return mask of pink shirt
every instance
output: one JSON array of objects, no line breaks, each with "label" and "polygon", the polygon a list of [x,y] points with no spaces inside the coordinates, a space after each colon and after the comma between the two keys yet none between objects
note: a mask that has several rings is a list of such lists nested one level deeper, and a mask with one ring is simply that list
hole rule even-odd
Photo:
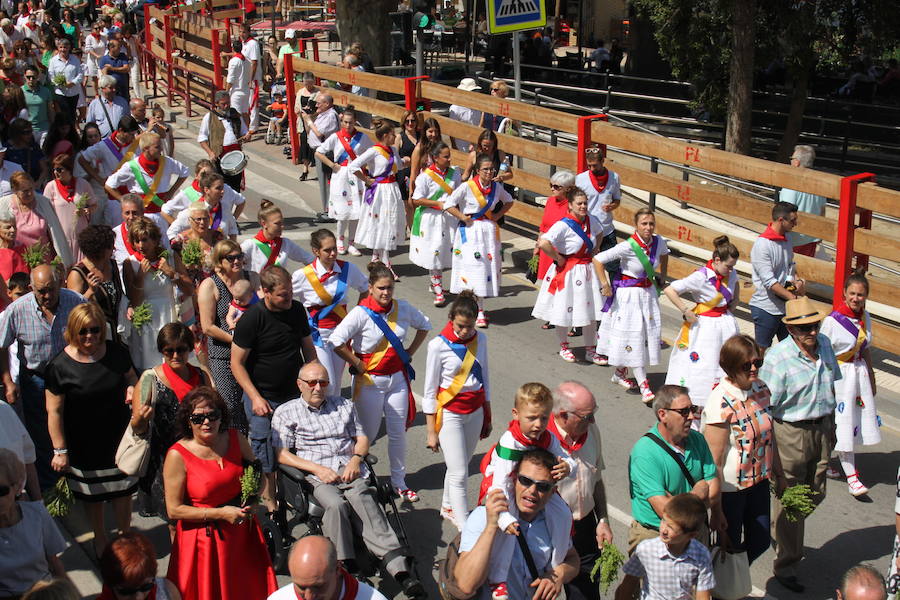
[{"label": "pink shirt", "polygon": [[78,243],[78,235],[89,223],[89,218],[85,216],[76,217],[76,201],[83,194],[87,196],[87,205],[92,208],[96,207],[93,188],[85,179],[75,177],[75,201],[69,202],[59,191],[55,180],[49,181],[45,187],[44,194],[50,201],[59,220],[72,253],[73,258],[76,263],[82,260],[83,256]]},{"label": "pink shirt", "polygon": [[49,244],[49,231],[45,219],[37,214],[34,210],[21,210],[17,202],[13,201],[10,204],[12,210],[16,216],[16,223],[17,227],[16,242],[25,246],[30,246],[36,243]]}]

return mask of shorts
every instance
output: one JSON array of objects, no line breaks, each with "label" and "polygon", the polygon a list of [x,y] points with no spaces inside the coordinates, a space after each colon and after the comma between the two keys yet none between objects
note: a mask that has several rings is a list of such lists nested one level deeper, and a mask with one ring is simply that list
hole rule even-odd
[{"label": "shorts", "polygon": [[[271,444],[271,415],[263,417],[256,415],[252,412],[252,404],[249,397],[244,393],[242,399],[249,426],[248,435],[251,447],[256,457],[261,463],[264,472],[271,473],[275,471],[277,464],[274,451]],[[269,401],[273,411],[284,402]]]},{"label": "shorts", "polygon": [[786,325],[782,321],[783,315],[775,315],[755,306],[750,306],[751,314],[754,325],[754,336],[757,343],[761,348],[769,348],[772,344],[773,338],[777,336],[779,341],[787,337],[788,333]]}]

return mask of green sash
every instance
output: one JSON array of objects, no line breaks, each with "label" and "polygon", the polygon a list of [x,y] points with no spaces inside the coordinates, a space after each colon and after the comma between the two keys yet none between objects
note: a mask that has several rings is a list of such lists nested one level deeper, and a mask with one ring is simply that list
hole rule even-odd
[{"label": "green sash", "polygon": [[628,237],[628,241],[639,262],[641,263],[647,277],[653,286],[658,296],[661,294],[656,282],[656,272],[648,257],[641,246],[632,237]]},{"label": "green sash", "polygon": [[[452,193],[451,182],[456,171],[454,167],[449,167],[447,173],[442,180],[432,169],[426,169],[425,173],[429,175],[439,186],[438,190],[428,199],[431,201],[436,201],[443,196]],[[418,206],[414,213],[414,218],[411,227],[411,236],[421,236],[420,223],[424,211],[431,207]]]}]

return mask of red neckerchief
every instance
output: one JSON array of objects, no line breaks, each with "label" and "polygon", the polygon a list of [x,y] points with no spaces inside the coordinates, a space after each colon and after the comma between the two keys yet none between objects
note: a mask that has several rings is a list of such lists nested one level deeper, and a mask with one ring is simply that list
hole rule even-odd
[{"label": "red neckerchief", "polygon": [[494,182],[490,182],[487,188],[482,187],[480,178],[481,177],[477,176],[473,178],[477,186],[480,191],[485,197],[487,200],[487,197],[491,191]]},{"label": "red neckerchief", "polygon": [[524,435],[521,431],[520,426],[518,421],[514,419],[509,422],[508,429],[516,441],[527,447],[537,446],[541,448],[547,449],[551,442],[551,436],[552,434],[545,430],[537,441],[532,440]]},{"label": "red neckerchief", "polygon": [[393,300],[387,307],[383,307],[376,302],[371,296],[367,296],[361,300],[360,299],[359,306],[364,306],[369,308],[373,311],[377,313],[386,314],[392,310],[393,306]]},{"label": "red neckerchief", "polygon": [[236,57],[242,60],[242,61],[247,59],[245,57],[241,52],[236,52],[234,55],[234,57]]},{"label": "red neckerchief", "polygon": [[588,215],[581,219],[576,216],[570,212],[567,211],[564,217],[568,218],[572,220],[581,225],[587,224],[588,230],[587,228],[587,233],[590,234],[590,224],[589,220]]},{"label": "red neckerchief", "polygon": [[571,443],[566,440],[566,432],[560,431],[556,423],[556,418],[555,414],[551,414],[548,424],[548,429],[559,441],[561,445],[570,455],[582,448],[588,436],[587,430],[581,437],[574,440]]},{"label": "red neckerchief", "polygon": [[71,185],[67,185],[62,183],[58,178],[54,179],[58,193],[68,202],[71,203],[74,201],[76,182],[74,176],[71,181]]},{"label": "red neckerchief", "polygon": [[863,317],[863,311],[856,313],[849,307],[844,300],[835,310],[835,311],[845,316],[862,321]]},{"label": "red neckerchief", "polygon": [[233,300],[229,303],[231,307],[239,310],[242,312],[246,310],[249,306],[242,305],[237,303],[237,301]]},{"label": "red neckerchief", "polygon": [[725,276],[719,275],[713,267],[713,263],[712,259],[707,262],[706,267],[712,271],[715,277],[715,281],[714,286],[717,291],[721,291],[722,284]]},{"label": "red neckerchief", "polygon": [[110,138],[114,143],[120,150],[124,148],[125,148],[126,144],[122,143],[119,142],[117,138],[118,130],[114,130],[110,136]]},{"label": "red neckerchief", "polygon": [[606,168],[604,174],[600,176],[596,176],[592,170],[588,171],[590,180],[593,186],[597,192],[603,192],[608,182],[609,174],[608,168],[607,170]]},{"label": "red neckerchief", "polygon": [[135,255],[136,253],[133,247],[130,242],[129,238],[129,234],[126,227],[126,225],[124,222],[120,225],[121,229],[121,235],[123,242],[125,248],[129,255]]},{"label": "red neckerchief", "polygon": [[93,36],[95,40],[99,41],[101,37],[101,34],[93,33],[93,32],[89,35]]},{"label": "red neckerchief", "polygon": [[[359,582],[343,568],[339,568],[339,572],[342,579],[344,593],[340,600],[353,600],[355,599],[359,589]],[[294,589],[297,600],[302,600],[302,599],[294,586],[291,587]]]},{"label": "red neckerchief", "polygon": [[[324,284],[328,279],[336,274],[333,265],[332,269],[323,274],[319,276],[317,274],[320,283]],[[343,269],[343,261],[336,260],[335,264]],[[313,262],[313,267],[315,272],[316,264],[322,264],[316,258]]]},{"label": "red neckerchief", "polygon": [[[432,171],[436,174],[442,179],[445,179],[447,173],[449,169],[444,171],[442,171],[435,165],[437,164],[432,164],[427,167],[427,168]],[[480,185],[479,188],[480,190]]]},{"label": "red neckerchief", "polygon": [[139,154],[138,161],[141,167],[145,172],[151,176],[154,176],[159,166],[159,161],[151,161],[143,154]]},{"label": "red neckerchief", "polygon": [[393,149],[386,146],[382,144],[375,144],[375,147],[381,148],[390,155],[393,153]]},{"label": "red neckerchief", "polygon": [[283,243],[283,238],[279,237],[273,240],[267,239],[262,229],[259,230],[254,239],[266,244],[268,244],[271,249],[270,255],[265,266],[266,267],[275,264]]},{"label": "red neckerchief", "polygon": [[[117,600],[117,597],[109,586],[104,585],[102,589],[101,593],[96,600]],[[156,593],[157,589],[155,585],[154,586],[147,597],[147,600],[156,600]]]},{"label": "red neckerchief", "polygon": [[[631,237],[633,238],[644,251],[648,258],[650,257],[650,246],[644,242],[638,234],[634,232]],[[652,237],[651,242],[652,244]]]},{"label": "red neckerchief", "polygon": [[203,193],[202,192],[198,179],[196,179],[192,182],[192,186],[195,191]]},{"label": "red neckerchief", "polygon": [[473,341],[477,337],[477,333],[473,335],[469,338],[464,340],[458,337],[454,331],[452,325],[452,321],[448,321],[441,332],[440,335],[446,338],[449,342],[454,343],[460,343],[466,345]]},{"label": "red neckerchief", "polygon": [[170,386],[175,394],[179,404],[187,394],[193,389],[201,385],[200,371],[192,366],[188,365],[190,376],[186,381],[164,361],[162,363],[162,370],[169,382]]},{"label": "red neckerchief", "polygon": [[26,22],[26,27],[27,27],[32,30],[36,29],[37,27],[37,25],[30,22]]},{"label": "red neckerchief", "polygon": [[766,229],[760,236],[762,238],[774,241],[786,241],[786,237],[782,234],[778,234],[772,227],[772,223],[769,223]]}]

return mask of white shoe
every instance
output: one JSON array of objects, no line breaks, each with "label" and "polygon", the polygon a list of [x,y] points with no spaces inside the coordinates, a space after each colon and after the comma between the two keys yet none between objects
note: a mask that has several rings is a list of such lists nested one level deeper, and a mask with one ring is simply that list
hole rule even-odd
[{"label": "white shoe", "polygon": [[608,366],[608,361],[607,357],[597,353],[596,351],[588,348],[585,352],[585,357],[587,361],[593,364],[601,366]]},{"label": "white shoe", "polygon": [[829,465],[826,471],[826,477],[830,479],[838,479],[836,480],[844,479],[844,476],[842,472]]},{"label": "white shoe", "polygon": [[353,256],[357,257],[362,255],[362,254],[352,243],[347,249],[347,253],[348,253]]},{"label": "white shoe", "polygon": [[345,255],[347,254],[347,250],[342,244],[338,244],[337,247],[337,253],[340,255]]},{"label": "white shoe", "polygon": [[847,478],[848,485],[850,494],[856,497],[862,496],[868,493],[869,489],[864,485],[860,481],[857,474],[853,474]]},{"label": "white shoe", "polygon": [[559,352],[559,356],[565,361],[573,364],[576,360],[576,358],[570,349],[568,343],[562,343]]},{"label": "white shoe", "polygon": [[627,369],[616,369],[611,377],[611,381],[619,385],[625,389],[629,391],[633,389],[632,381],[627,377]]},{"label": "white shoe", "polygon": [[642,400],[648,406],[652,403],[655,398],[655,396],[650,387],[648,380],[645,380],[639,384]]}]

